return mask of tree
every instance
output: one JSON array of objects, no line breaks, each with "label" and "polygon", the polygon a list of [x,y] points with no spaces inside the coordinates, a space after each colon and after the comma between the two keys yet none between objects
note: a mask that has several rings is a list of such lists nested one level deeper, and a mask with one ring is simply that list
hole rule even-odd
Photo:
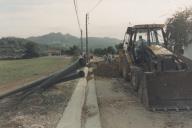
[{"label": "tree", "polygon": [[98,48],[94,49],[94,52],[92,52],[96,55],[101,56],[106,54],[106,49]]},{"label": "tree", "polygon": [[79,47],[75,45],[72,45],[74,46],[67,48],[69,49],[62,49],[62,54],[74,55],[78,55],[78,54],[80,51]]},{"label": "tree", "polygon": [[102,49],[103,48],[98,48],[94,49],[94,52],[92,52],[96,55],[101,56],[107,54],[115,54],[116,52],[114,47],[110,46],[109,47]]},{"label": "tree", "polygon": [[77,55],[78,54],[80,50],[79,50],[78,46],[74,45],[71,47],[70,46],[70,51],[72,55]]},{"label": "tree", "polygon": [[115,54],[116,51],[115,51],[114,47],[110,46],[107,48],[107,53],[111,54]]},{"label": "tree", "polygon": [[119,49],[123,49],[123,43],[118,43],[120,44],[115,45],[116,50],[118,51]]},{"label": "tree", "polygon": [[192,27],[192,9],[184,9],[186,10],[176,12],[173,16],[166,21],[166,28],[167,34],[169,38],[169,40],[173,41],[174,43],[175,41],[175,45],[188,45],[189,41],[188,40],[188,32]]},{"label": "tree", "polygon": [[25,44],[25,50],[26,48],[25,53],[23,57],[24,58],[28,58],[39,57],[38,46],[38,45],[32,42],[29,42]]}]

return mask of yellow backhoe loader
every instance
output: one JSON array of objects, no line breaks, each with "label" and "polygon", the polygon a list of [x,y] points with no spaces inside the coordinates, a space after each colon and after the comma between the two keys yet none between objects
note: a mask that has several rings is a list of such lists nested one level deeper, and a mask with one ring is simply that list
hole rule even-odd
[{"label": "yellow backhoe loader", "polygon": [[176,55],[168,49],[168,41],[165,34],[164,29],[164,25],[160,24],[147,24],[145,25],[136,25],[132,27],[128,27],[124,39],[123,44],[123,48],[119,53],[119,70],[124,78],[131,81],[131,87],[136,93],[140,99],[147,109],[152,110],[167,110],[165,111],[174,110],[188,110],[192,109],[192,61],[185,57],[180,54]]}]

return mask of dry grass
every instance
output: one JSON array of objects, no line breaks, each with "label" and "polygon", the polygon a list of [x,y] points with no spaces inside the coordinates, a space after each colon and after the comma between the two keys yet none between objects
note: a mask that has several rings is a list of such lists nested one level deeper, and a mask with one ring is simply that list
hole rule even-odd
[{"label": "dry grass", "polygon": [[20,81],[24,82],[28,82],[34,79],[47,75],[65,67],[66,65],[70,64],[71,60],[70,58],[58,57],[43,57],[39,58],[30,59],[20,60],[1,60],[0,63],[0,85],[4,85],[14,83],[21,83]]}]

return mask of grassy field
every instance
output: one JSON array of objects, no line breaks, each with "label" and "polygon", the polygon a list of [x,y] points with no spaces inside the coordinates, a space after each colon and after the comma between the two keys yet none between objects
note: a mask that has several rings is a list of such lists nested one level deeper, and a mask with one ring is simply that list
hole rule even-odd
[{"label": "grassy field", "polygon": [[65,67],[71,63],[71,59],[70,58],[58,57],[43,57],[39,58],[32,59],[18,60],[1,60],[0,63],[0,85],[13,84],[18,84],[25,83],[49,74],[59,70]]}]

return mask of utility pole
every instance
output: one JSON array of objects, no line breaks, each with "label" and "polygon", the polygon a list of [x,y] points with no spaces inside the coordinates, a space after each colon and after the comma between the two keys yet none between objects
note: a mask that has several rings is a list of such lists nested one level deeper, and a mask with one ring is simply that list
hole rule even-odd
[{"label": "utility pole", "polygon": [[81,28],[81,53],[83,53],[83,38],[82,35],[83,37],[83,32]]},{"label": "utility pole", "polygon": [[89,61],[89,57],[88,44],[88,13],[86,13],[86,51],[87,63]]}]

